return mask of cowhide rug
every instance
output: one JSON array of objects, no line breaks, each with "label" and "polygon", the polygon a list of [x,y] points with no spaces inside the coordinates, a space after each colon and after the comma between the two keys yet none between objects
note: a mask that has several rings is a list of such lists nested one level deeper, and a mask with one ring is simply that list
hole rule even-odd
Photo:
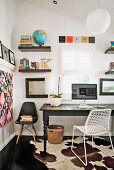
[{"label": "cowhide rug", "polygon": [[[83,165],[78,158],[74,157],[76,156],[71,152],[71,139],[63,141],[63,143],[59,144],[51,144],[47,142],[47,153],[45,157],[42,157],[43,146],[43,142],[39,143],[36,143],[36,147],[37,149],[34,155],[37,159],[45,163],[49,169],[50,170],[113,170],[114,168],[114,159],[113,159],[109,156],[108,156],[99,150],[98,147],[107,153],[112,156],[114,156],[114,153],[111,148],[110,143],[105,140],[101,138],[94,138],[94,144],[92,147],[92,143],[90,138],[86,138],[86,145],[87,151],[88,165],[86,166]],[[74,141],[74,146],[75,144],[76,148],[75,150],[78,155],[84,160],[83,140],[83,138],[81,137],[77,137]],[[30,143],[34,144],[33,142]],[[97,149],[96,147],[97,145]]]}]

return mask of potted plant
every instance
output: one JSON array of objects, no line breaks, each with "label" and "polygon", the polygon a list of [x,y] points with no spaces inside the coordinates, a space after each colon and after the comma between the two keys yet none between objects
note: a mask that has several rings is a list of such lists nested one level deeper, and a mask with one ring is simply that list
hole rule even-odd
[{"label": "potted plant", "polygon": [[62,95],[59,91],[60,91],[60,78],[59,76],[58,84],[58,93],[56,94],[51,94],[50,97],[50,105],[53,106],[59,106],[62,102]]}]

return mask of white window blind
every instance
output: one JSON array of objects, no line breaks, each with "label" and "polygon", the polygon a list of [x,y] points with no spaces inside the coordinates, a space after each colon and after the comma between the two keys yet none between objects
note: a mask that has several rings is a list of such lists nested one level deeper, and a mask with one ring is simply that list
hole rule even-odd
[{"label": "white window blind", "polygon": [[74,83],[84,83],[84,81],[89,81],[86,79],[89,79],[89,74],[91,73],[92,63],[92,55],[91,51],[85,48],[80,48],[82,49],[70,50],[65,49],[62,51],[61,64],[61,76],[62,74],[61,87],[62,92],[64,95],[66,100],[66,96],[71,99],[71,85]]}]

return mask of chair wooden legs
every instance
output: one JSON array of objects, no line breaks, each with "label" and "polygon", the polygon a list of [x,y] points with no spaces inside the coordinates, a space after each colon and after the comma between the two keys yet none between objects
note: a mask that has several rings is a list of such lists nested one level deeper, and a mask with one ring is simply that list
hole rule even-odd
[{"label": "chair wooden legs", "polygon": [[36,143],[36,139],[35,138],[37,135],[34,125],[32,124],[31,126],[33,137],[35,143]]},{"label": "chair wooden legs", "polygon": [[17,144],[21,134],[22,134],[24,124],[23,126],[22,124],[19,132],[19,133],[17,137],[16,144]]},{"label": "chair wooden legs", "polygon": [[36,130],[34,126],[35,125],[32,126],[35,134],[36,137],[37,135]]},{"label": "chair wooden legs", "polygon": [[[31,124],[31,128],[34,141],[36,144],[36,139],[35,138],[37,135],[35,128],[33,124]],[[21,127],[19,133],[17,137],[16,144],[17,144],[20,137],[22,133],[24,125],[21,125]]]}]

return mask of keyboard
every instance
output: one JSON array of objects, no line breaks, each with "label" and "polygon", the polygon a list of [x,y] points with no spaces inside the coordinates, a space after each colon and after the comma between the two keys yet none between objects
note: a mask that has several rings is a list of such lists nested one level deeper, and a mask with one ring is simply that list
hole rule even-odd
[{"label": "keyboard", "polygon": [[78,106],[78,108],[82,109],[91,108],[89,109],[94,108],[94,107],[90,105],[86,105],[84,106]]}]

